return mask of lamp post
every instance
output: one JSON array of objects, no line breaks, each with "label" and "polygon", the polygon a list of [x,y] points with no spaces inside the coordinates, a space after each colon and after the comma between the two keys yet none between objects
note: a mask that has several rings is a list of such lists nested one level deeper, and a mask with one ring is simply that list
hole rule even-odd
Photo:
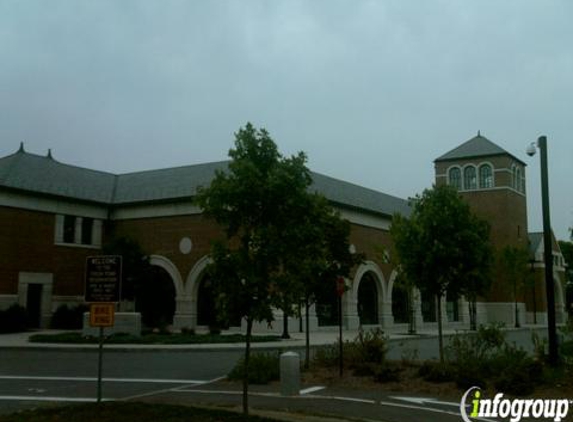
[{"label": "lamp post", "polygon": [[549,207],[548,174],[547,153],[547,140],[546,136],[539,136],[537,143],[532,143],[527,149],[527,154],[532,157],[536,151],[536,146],[540,151],[541,177],[542,199],[543,229],[544,252],[545,278],[547,305],[549,360],[550,364],[556,365],[558,361],[557,336],[556,331],[555,302],[553,276],[553,269],[552,242]]}]

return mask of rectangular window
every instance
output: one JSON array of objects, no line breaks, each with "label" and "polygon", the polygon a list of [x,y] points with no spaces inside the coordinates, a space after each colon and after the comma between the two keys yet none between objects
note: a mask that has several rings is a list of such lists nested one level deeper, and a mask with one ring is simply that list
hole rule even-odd
[{"label": "rectangular window", "polygon": [[93,222],[93,218],[84,217],[82,220],[81,237],[81,243],[85,245],[91,245],[92,243],[92,234]]},{"label": "rectangular window", "polygon": [[91,217],[80,217],[69,215],[63,215],[56,215],[54,240],[56,244],[61,244],[85,246],[100,248],[102,239],[102,221]]},{"label": "rectangular window", "polygon": [[64,218],[63,241],[65,243],[74,243],[75,237],[75,217],[66,215]]}]

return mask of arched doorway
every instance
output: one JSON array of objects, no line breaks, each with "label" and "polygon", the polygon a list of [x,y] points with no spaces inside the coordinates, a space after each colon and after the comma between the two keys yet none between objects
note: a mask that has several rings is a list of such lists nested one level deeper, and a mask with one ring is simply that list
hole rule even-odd
[{"label": "arched doorway", "polygon": [[379,307],[378,309],[379,294],[376,281],[373,275],[369,271],[362,276],[359,284],[357,297],[358,301],[358,313],[361,325],[371,325],[379,323]]},{"label": "arched doorway", "polygon": [[202,326],[214,327],[218,323],[215,303],[215,299],[212,280],[207,274],[200,280],[197,292],[197,325]]},{"label": "arched doorway", "polygon": [[161,267],[152,265],[145,278],[135,291],[135,307],[136,311],[141,313],[143,325],[149,328],[163,328],[172,324],[176,305],[175,299],[176,295],[175,287],[169,273]]}]

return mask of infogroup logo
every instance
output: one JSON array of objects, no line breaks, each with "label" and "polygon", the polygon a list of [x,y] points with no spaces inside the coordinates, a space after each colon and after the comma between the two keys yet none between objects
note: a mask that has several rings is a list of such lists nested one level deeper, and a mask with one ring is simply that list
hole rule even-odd
[{"label": "infogroup logo", "polygon": [[508,418],[512,422],[519,422],[523,418],[547,419],[556,422],[562,421],[567,415],[569,411],[569,407],[572,402],[568,399],[510,399],[504,398],[504,393],[497,393],[493,399],[487,399],[483,397],[482,390],[478,387],[472,387],[465,392],[460,403],[460,411],[462,418],[465,422],[472,422],[472,418]]}]

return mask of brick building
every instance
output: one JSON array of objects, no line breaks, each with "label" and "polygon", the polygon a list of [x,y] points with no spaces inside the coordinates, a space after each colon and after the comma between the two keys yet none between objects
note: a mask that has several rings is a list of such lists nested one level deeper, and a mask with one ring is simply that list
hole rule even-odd
[{"label": "brick building", "polygon": [[[477,215],[489,221],[491,228],[491,239],[495,249],[498,253],[507,246],[529,250],[532,279],[526,286],[519,286],[516,302],[513,290],[498,263],[494,271],[494,283],[486,299],[478,304],[478,320],[503,321],[512,326],[518,321],[518,325],[529,323],[547,323],[542,234],[528,232],[525,180],[525,163],[478,133],[478,135],[436,159],[435,166],[436,185],[449,184],[455,186]],[[557,323],[566,321],[565,294],[565,264],[557,242],[553,238],[554,277]],[[518,308],[517,317],[515,311],[515,301]]]},{"label": "brick building", "polygon": [[[99,254],[104,243],[114,237],[127,236],[139,241],[156,271],[156,283],[169,293],[160,298],[171,303],[173,311],[169,318],[175,328],[208,326],[214,317],[205,269],[209,262],[210,242],[222,233],[212,221],[204,218],[193,200],[198,187],[208,185],[216,170],[226,168],[226,161],[117,175],[78,167],[58,162],[49,151],[45,157],[29,153],[21,146],[18,152],[0,159],[0,309],[16,303],[26,307],[38,326],[48,326],[52,314],[61,304],[82,304],[84,292],[84,269],[86,256]],[[351,224],[350,242],[355,250],[366,254],[366,261],[356,269],[348,281],[350,288],[343,301],[343,318],[346,329],[355,329],[361,326],[381,326],[386,329],[405,330],[408,316],[406,294],[394,282],[398,273],[383,255],[390,247],[389,227],[393,213],[408,214],[410,210],[405,200],[313,172],[313,188],[325,195]],[[436,183],[455,183],[475,210],[491,221],[496,244],[528,245],[523,163],[483,137],[478,136],[436,160]],[[511,304],[499,280],[490,296],[480,303],[479,321],[501,320],[512,324]],[[444,320],[449,327],[468,326],[468,311],[464,301],[448,297],[444,299]],[[418,328],[435,325],[434,300],[417,294],[415,313]],[[522,314],[529,322],[535,301],[537,322],[542,322],[544,313],[543,290],[540,278],[536,295],[519,298]],[[332,302],[318,303],[311,311],[312,329],[326,329],[334,323]],[[563,259],[556,247],[557,311],[563,320]],[[531,251],[536,257],[540,256],[538,236],[532,235]],[[293,318],[290,322],[292,331],[299,328],[299,321]],[[543,266],[539,258],[533,265],[537,269]],[[257,329],[268,330],[265,324]]]}]

